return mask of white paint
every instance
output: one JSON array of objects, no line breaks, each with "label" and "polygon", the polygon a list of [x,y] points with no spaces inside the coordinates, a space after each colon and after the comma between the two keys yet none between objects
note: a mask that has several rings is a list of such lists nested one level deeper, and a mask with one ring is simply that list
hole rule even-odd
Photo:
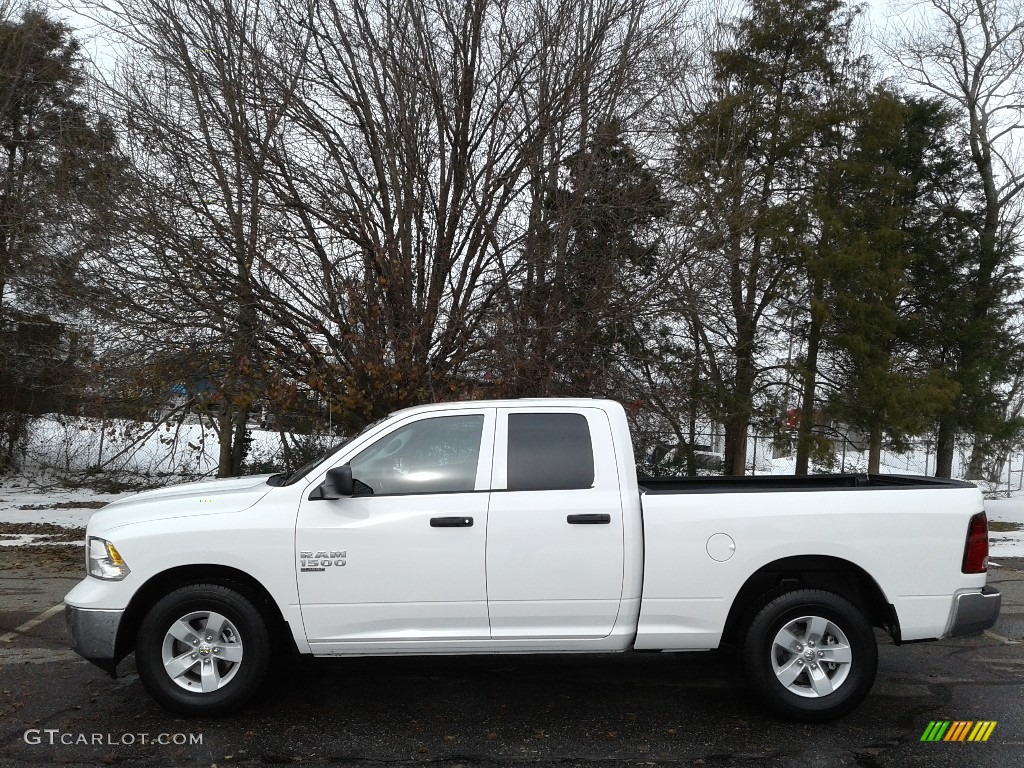
[{"label": "white paint", "polygon": [[60,603],[48,609],[37,616],[27,621],[13,630],[0,636],[0,642],[11,642],[18,636],[27,632],[46,621],[53,616],[63,611],[64,604]]},{"label": "white paint", "polygon": [[74,651],[66,649],[13,648],[15,649],[0,649],[0,667],[27,664],[51,664],[59,662],[77,662],[85,664],[85,660],[78,656]]},{"label": "white paint", "polygon": [[989,630],[987,630],[983,633],[987,636],[997,640],[1005,644],[1010,645],[1014,645],[1021,644],[1023,641],[1012,640]]}]

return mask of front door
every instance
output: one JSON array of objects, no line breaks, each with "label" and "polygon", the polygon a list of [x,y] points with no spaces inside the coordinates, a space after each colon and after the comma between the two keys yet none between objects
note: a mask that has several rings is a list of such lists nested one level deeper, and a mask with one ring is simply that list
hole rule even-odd
[{"label": "front door", "polygon": [[488,492],[494,425],[494,409],[458,410],[411,417],[372,443],[349,461],[356,484],[356,496],[334,500],[302,500],[296,530],[296,569],[305,631],[314,653],[357,652],[361,643],[372,643],[377,650],[422,652],[464,641],[489,639],[485,562]]}]

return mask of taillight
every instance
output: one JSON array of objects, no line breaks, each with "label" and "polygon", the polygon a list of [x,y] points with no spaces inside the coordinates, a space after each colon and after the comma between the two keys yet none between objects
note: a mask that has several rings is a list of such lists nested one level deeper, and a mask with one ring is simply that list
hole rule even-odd
[{"label": "taillight", "polygon": [[987,566],[989,550],[989,543],[987,519],[987,515],[983,512],[973,516],[970,521],[968,529],[962,565],[962,572],[966,574],[987,572]]}]

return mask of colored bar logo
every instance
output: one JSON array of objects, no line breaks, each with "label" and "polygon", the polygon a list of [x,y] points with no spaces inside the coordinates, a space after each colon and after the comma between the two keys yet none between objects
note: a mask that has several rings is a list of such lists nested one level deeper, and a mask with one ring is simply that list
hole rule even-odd
[{"label": "colored bar logo", "polygon": [[997,721],[931,721],[926,728],[920,739],[923,742],[936,742],[940,741],[953,742],[983,742],[988,740],[997,725]]}]

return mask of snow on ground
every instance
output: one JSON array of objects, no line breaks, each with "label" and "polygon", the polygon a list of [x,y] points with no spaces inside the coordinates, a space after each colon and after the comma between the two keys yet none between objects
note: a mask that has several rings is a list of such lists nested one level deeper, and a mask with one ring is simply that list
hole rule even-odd
[{"label": "snow on ground", "polygon": [[0,486],[0,521],[12,523],[51,523],[68,527],[84,527],[92,513],[101,506],[131,493],[116,494],[100,493],[87,489],[47,488],[28,488],[4,484]]},{"label": "snow on ground", "polygon": [[[71,477],[87,472],[114,477],[149,478],[151,486],[166,483],[170,475],[190,480],[216,472],[219,447],[217,437],[209,422],[191,414],[180,424],[159,424],[118,419],[99,419],[50,414],[34,420],[30,426],[28,442],[21,460],[26,473],[37,471]],[[278,432],[251,429],[252,442],[248,458],[252,463],[272,459],[282,450]]]},{"label": "snow on ground", "polygon": [[986,499],[985,506],[990,525],[990,557],[997,560],[1001,557],[1024,557],[1024,495],[1010,498]]},{"label": "snow on ground", "polygon": [[[69,528],[84,528],[93,512],[98,508],[127,494],[98,493],[89,489],[45,488],[33,488],[19,483],[18,479],[7,478],[0,488],[0,523],[21,524],[51,524]],[[36,543],[47,539],[47,534],[17,532],[8,534],[16,538],[0,538],[0,547]],[[79,542],[58,542],[63,543],[83,543]]]},{"label": "snow on ground", "polygon": [[[117,419],[99,419],[51,414],[36,419],[30,424],[28,442],[19,459],[23,469],[17,476],[0,476],[0,525],[7,524],[0,533],[0,546],[15,546],[25,543],[64,543],[46,541],[46,534],[25,532],[25,524],[49,523],[72,528],[84,528],[94,509],[133,492],[104,493],[84,488],[65,489],[58,478],[68,478],[75,486],[84,481],[99,487],[144,489],[204,479],[216,473],[219,448],[217,437],[209,423],[190,413],[181,424],[158,424]],[[248,457],[255,473],[268,468],[264,465],[277,463],[281,449],[279,433],[252,428],[250,434],[252,442]],[[338,440],[328,436],[321,438],[299,438],[328,447]]]},{"label": "snow on ground", "polygon": [[25,533],[18,534],[3,534],[12,537],[0,540],[0,547],[9,547],[40,544],[53,545],[76,545],[81,546],[85,544],[84,535],[81,540],[75,541],[52,541],[47,534]]}]

